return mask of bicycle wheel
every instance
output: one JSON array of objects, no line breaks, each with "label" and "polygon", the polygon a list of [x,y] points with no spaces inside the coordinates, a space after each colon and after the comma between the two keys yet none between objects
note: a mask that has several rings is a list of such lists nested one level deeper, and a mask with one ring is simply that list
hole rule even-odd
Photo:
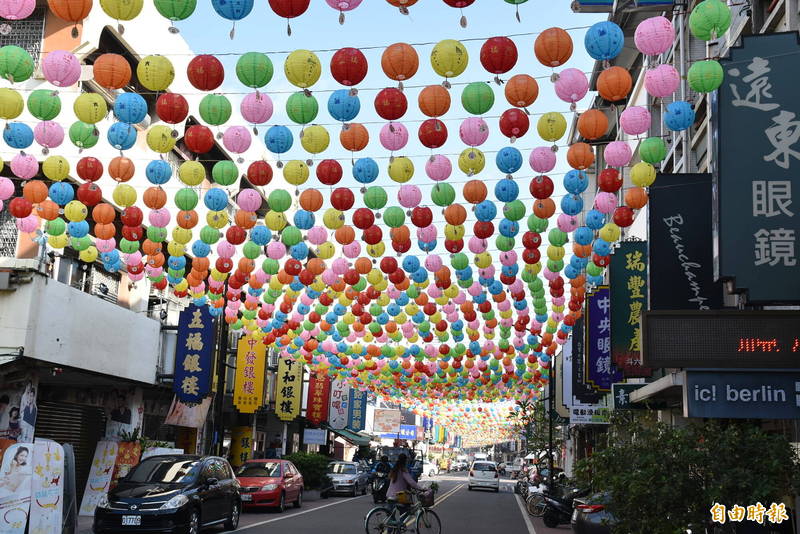
[{"label": "bicycle wheel", "polygon": [[417,514],[416,523],[416,534],[441,534],[442,529],[441,526],[441,522],[437,514],[433,510],[423,509]]},{"label": "bicycle wheel", "polygon": [[365,519],[365,529],[367,534],[389,534],[393,532],[392,527],[387,525],[389,519],[392,514],[390,509],[383,507],[375,507],[367,515]]},{"label": "bicycle wheel", "polygon": [[541,517],[546,509],[546,502],[543,494],[539,493],[534,493],[527,499],[526,506],[527,510],[530,515],[536,517]]}]

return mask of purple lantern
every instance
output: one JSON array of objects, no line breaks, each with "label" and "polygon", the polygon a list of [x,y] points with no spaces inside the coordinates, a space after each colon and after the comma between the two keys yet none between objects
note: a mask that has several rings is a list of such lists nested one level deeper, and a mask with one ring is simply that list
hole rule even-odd
[{"label": "purple lantern", "polygon": [[658,98],[665,98],[673,94],[678,88],[680,81],[680,75],[676,69],[671,65],[664,64],[647,71],[645,75],[645,90],[652,96]]},{"label": "purple lantern", "polygon": [[675,31],[671,22],[666,18],[662,16],[658,16],[646,19],[639,24],[635,30],[634,41],[637,49],[644,54],[653,56],[662,54],[670,49],[675,38]]},{"label": "purple lantern", "polygon": [[379,138],[382,146],[386,149],[392,151],[399,150],[406,146],[409,138],[409,132],[403,124],[395,122],[390,122],[382,127]]},{"label": "purple lantern", "polygon": [[445,156],[436,154],[430,157],[427,161],[425,167],[426,173],[431,180],[436,181],[444,181],[451,175],[452,169],[452,165],[449,159]]},{"label": "purple lantern", "polygon": [[243,118],[248,122],[252,124],[262,124],[267,122],[271,117],[273,113],[273,102],[266,93],[254,92],[246,95],[240,105],[240,110]]},{"label": "purple lantern", "polygon": [[469,117],[462,122],[459,129],[459,134],[462,141],[466,144],[473,147],[482,145],[488,138],[489,134],[489,130],[488,126],[484,120],[478,117]]},{"label": "purple lantern", "polygon": [[56,50],[47,54],[45,58],[42,62],[42,71],[46,80],[56,86],[61,87],[67,87],[73,85],[80,79],[81,69],[80,63],[74,54],[63,50]]},{"label": "purple lantern", "polygon": [[605,159],[609,166],[616,167],[624,167],[629,163],[632,157],[632,152],[630,147],[626,142],[620,141],[613,141],[607,145],[604,154]]},{"label": "purple lantern", "polygon": [[651,123],[651,114],[645,107],[635,106],[627,109],[620,114],[620,124],[624,132],[629,135],[636,136],[640,135],[648,131]]}]

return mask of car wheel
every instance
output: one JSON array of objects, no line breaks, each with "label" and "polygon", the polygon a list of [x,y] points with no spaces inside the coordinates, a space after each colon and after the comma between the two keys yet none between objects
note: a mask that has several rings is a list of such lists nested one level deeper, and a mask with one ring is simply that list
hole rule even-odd
[{"label": "car wheel", "polygon": [[225,530],[230,531],[234,530],[238,527],[240,516],[240,506],[239,502],[234,502],[231,511],[230,518],[225,522],[224,527]]},{"label": "car wheel", "polygon": [[284,512],[286,507],[285,504],[285,493],[281,492],[279,503],[277,507],[277,511],[278,513],[282,513]]},{"label": "car wheel", "polygon": [[468,486],[468,491],[473,491],[473,486],[469,485]]},{"label": "car wheel", "polygon": [[197,509],[193,509],[190,513],[187,534],[199,534],[200,528],[200,518],[199,513]]},{"label": "car wheel", "polygon": [[363,496],[367,494],[368,486],[369,485],[365,484],[362,489],[361,494]]},{"label": "car wheel", "polygon": [[302,489],[301,489],[298,494],[297,498],[293,504],[295,508],[301,508],[302,506],[303,493]]},{"label": "car wheel", "polygon": [[351,497],[356,497],[358,492],[358,487],[357,483],[354,483],[353,488],[351,493]]}]

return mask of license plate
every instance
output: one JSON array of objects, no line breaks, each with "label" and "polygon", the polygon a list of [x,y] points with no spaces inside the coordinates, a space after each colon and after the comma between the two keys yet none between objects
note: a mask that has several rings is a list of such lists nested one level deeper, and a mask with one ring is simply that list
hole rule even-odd
[{"label": "license plate", "polygon": [[141,526],[141,516],[137,515],[122,515],[122,526]]},{"label": "license plate", "polygon": [[244,501],[252,501],[252,495],[248,494],[242,494],[241,496],[241,500]]}]

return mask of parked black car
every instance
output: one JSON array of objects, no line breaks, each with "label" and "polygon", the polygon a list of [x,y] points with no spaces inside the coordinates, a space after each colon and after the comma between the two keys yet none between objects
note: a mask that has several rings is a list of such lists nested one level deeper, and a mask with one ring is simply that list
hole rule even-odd
[{"label": "parked black car", "polygon": [[611,528],[614,524],[614,517],[610,514],[606,508],[610,498],[607,493],[600,493],[585,497],[576,498],[573,503],[574,507],[571,519],[571,526],[574,534],[611,534]]},{"label": "parked black car", "polygon": [[223,524],[226,530],[237,529],[241,510],[241,503],[239,485],[231,467],[225,459],[211,456],[205,457],[190,455],[165,455],[148,457],[131,470],[107,496],[100,501],[95,511],[93,533],[145,532],[179,534],[198,534],[204,526]]}]

